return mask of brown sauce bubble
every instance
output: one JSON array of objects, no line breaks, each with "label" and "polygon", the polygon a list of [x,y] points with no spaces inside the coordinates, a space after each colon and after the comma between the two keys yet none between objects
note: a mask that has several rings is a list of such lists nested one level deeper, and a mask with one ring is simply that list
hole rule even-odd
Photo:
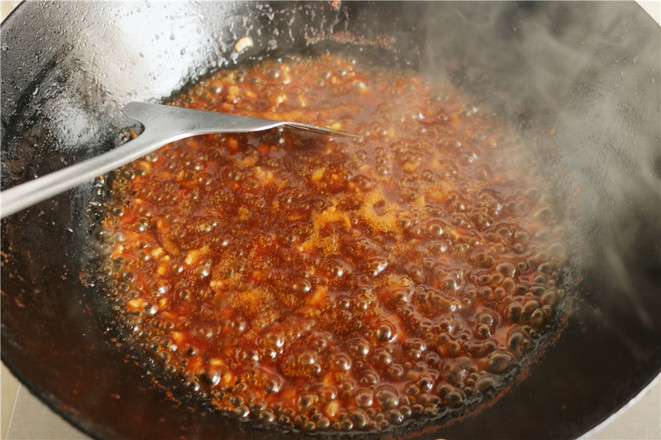
[{"label": "brown sauce bubble", "polygon": [[149,354],[165,373],[181,377],[190,390],[227,415],[272,426],[309,431],[367,431],[391,428],[413,419],[437,418],[499,392],[555,316],[564,295],[559,274],[570,253],[560,212],[537,173],[530,172],[532,160],[519,139],[447,84],[430,84],[415,76],[370,68],[328,55],[267,62],[237,71],[220,71],[172,101],[174,105],[326,126],[356,134],[357,138],[311,136],[287,130],[248,134],[205,135],[175,142],[118,171],[102,234],[108,254],[99,271],[111,286],[118,316],[130,331],[127,341]]}]

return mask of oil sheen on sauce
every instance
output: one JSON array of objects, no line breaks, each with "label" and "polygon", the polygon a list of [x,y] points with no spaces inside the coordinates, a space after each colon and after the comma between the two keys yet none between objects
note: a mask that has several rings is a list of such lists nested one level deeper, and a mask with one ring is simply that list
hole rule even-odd
[{"label": "oil sheen on sauce", "polygon": [[449,84],[432,84],[412,75],[358,66],[357,62],[324,54],[320,57],[267,61],[242,70],[220,71],[173,100],[174,105],[326,126],[356,134],[358,138],[334,137],[283,130],[249,134],[200,136],[171,144],[118,171],[103,228],[110,254],[102,269],[114,288],[110,294],[119,318],[131,331],[126,340],[150,354],[167,374],[177,375],[223,413],[269,426],[314,431],[379,430],[414,419],[441,417],[481,397],[498,393],[506,376],[532,347],[557,312],[556,305],[562,298],[560,271],[569,251],[559,213],[536,170],[535,158],[508,129],[493,121]]}]

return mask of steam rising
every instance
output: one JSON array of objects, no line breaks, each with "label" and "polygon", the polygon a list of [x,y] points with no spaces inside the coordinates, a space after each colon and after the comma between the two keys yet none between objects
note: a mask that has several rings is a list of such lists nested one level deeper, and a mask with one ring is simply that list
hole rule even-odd
[{"label": "steam rising", "polygon": [[[596,14],[591,4],[529,3],[485,10],[463,5],[450,11],[430,8],[424,24],[426,45],[421,69],[427,76],[448,77],[497,109],[499,116],[519,123],[525,137],[535,145],[536,153],[547,162],[544,170],[556,183],[567,214],[577,226],[580,237],[575,250],[575,261],[588,268],[604,290],[615,293],[614,301],[631,303],[637,318],[648,328],[654,324],[644,306],[644,297],[654,286],[640,285],[661,265],[661,163],[659,26],[639,11],[624,14],[615,4],[603,4]],[[465,29],[465,33],[442,32],[456,28]],[[652,32],[634,32],[639,27],[646,28]],[[547,135],[552,128],[555,136]]]}]

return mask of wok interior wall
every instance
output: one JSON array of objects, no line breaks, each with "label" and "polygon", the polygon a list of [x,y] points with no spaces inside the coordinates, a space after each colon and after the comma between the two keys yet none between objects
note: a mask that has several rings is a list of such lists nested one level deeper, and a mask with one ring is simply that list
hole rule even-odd
[{"label": "wok interior wall", "polygon": [[[554,438],[575,436],[590,428],[636,394],[661,369],[661,254],[659,86],[659,27],[636,6],[616,3],[559,4],[467,3],[343,3],[337,11],[325,3],[145,3],[27,2],[2,23],[2,189],[118,145],[120,130],[131,124],[119,112],[131,100],[160,100],[206,72],[270,52],[284,53],[318,37],[341,37],[345,33],[375,41],[384,36],[396,54],[391,63],[417,69],[427,78],[449,78],[518,124],[549,164],[545,172],[557,176],[558,192],[567,195],[566,210],[580,233],[573,262],[581,267],[582,281],[576,289],[572,316],[562,337],[520,384],[490,407],[427,437],[480,438],[496,433],[507,438]],[[99,314],[99,293],[84,275],[93,262],[92,219],[87,209],[94,189],[90,183],[2,221],[2,355],[5,362],[29,388],[75,424],[97,437],[166,438],[180,436],[210,438],[223,431],[225,438],[249,438],[255,434],[250,428],[178,404],[119,348],[109,339],[104,317]],[[239,55],[232,44],[247,34],[255,45]],[[556,128],[552,142],[536,134]]]}]

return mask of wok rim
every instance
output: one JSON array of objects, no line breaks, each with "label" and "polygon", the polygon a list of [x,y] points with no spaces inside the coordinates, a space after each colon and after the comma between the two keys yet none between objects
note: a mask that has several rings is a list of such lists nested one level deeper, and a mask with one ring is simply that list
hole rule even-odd
[{"label": "wok rim", "polygon": [[651,392],[654,387],[661,384],[661,368],[657,375],[650,380],[640,391],[627,402],[608,416],[600,423],[588,431],[577,437],[577,440],[589,440],[596,434],[597,434],[610,425],[616,420],[626,413],[635,405],[642,400],[647,393]]},{"label": "wok rim", "polygon": [[[63,407],[63,402],[59,401],[55,395],[48,394],[43,390],[35,383],[26,377],[11,361],[3,348],[0,357],[4,365],[19,382],[23,386],[29,391],[32,396],[36,397],[39,402],[43,404],[54,414],[59,416],[60,420],[64,420],[72,426],[92,439],[99,440],[104,440],[112,438],[100,434],[101,429],[96,431],[92,425],[98,425],[77,415],[70,411],[66,411]],[[11,422],[14,408],[12,408],[12,412],[7,428],[11,427]],[[18,389],[15,398],[16,399],[18,395]],[[99,428],[105,428],[100,425]]]},{"label": "wok rim", "polygon": [[[113,438],[114,430],[107,425],[103,425],[85,418],[65,408],[66,404],[58,399],[54,394],[46,393],[36,382],[31,380],[18,369],[3,346],[0,350],[0,357],[3,363],[11,373],[25,388],[51,411],[75,428],[91,438],[99,440]],[[659,368],[655,376],[649,378],[647,382],[635,395],[612,412],[598,424],[582,434],[573,438],[588,439],[612,423],[638,402],[655,386],[661,383],[661,368]],[[24,9],[26,1],[21,0],[0,23],[4,27],[9,20],[16,17],[16,11]],[[637,0],[636,5],[655,21],[657,26],[661,26]],[[112,431],[105,433],[101,431]]]}]

